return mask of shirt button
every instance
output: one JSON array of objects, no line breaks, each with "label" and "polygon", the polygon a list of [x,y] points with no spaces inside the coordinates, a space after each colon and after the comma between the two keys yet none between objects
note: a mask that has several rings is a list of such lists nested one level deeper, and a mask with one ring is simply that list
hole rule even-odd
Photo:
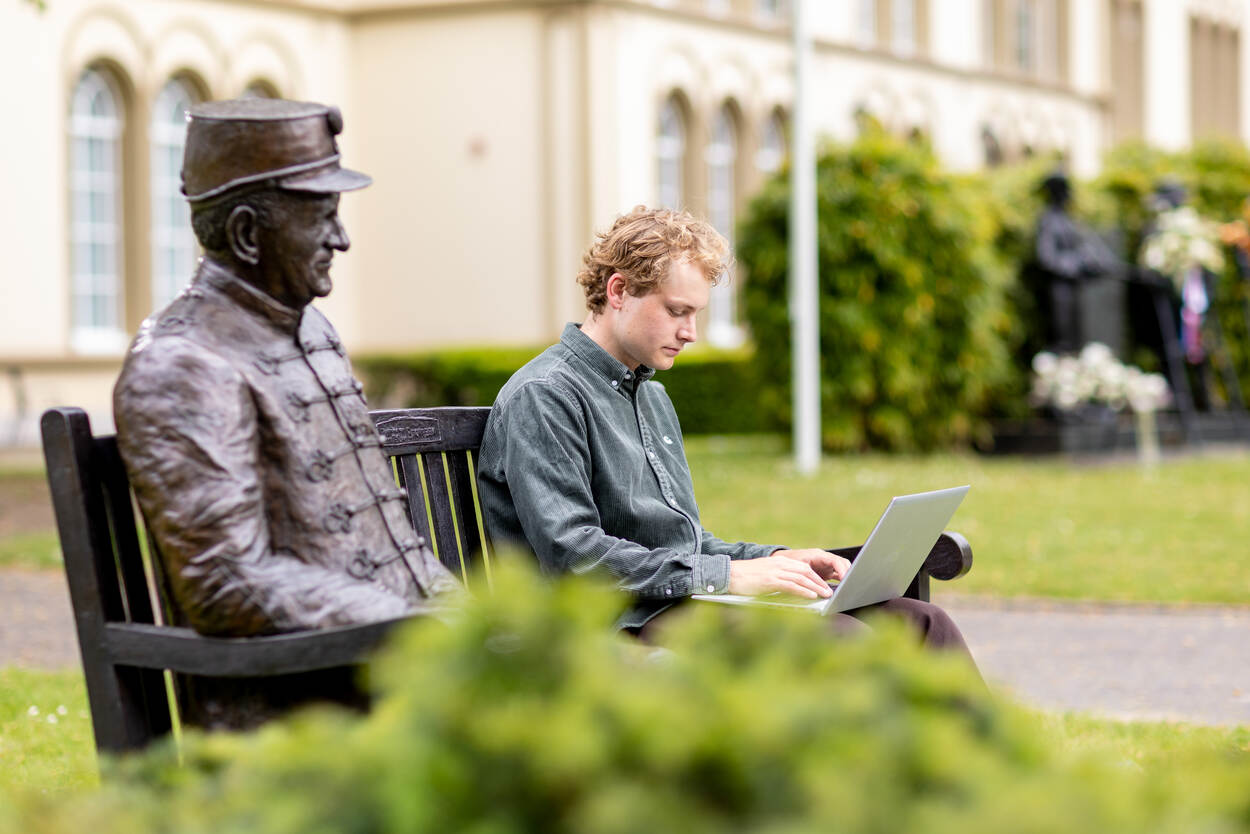
[{"label": "shirt button", "polygon": [[672,596],[672,589],[670,588],[666,588],[664,593],[668,596]]},{"label": "shirt button", "polygon": [[709,584],[706,589],[708,593],[714,593],[715,588],[713,584]]},{"label": "shirt button", "polygon": [[611,386],[615,388],[619,385],[618,381],[614,380],[611,381]]},{"label": "shirt button", "polygon": [[650,459],[654,459],[655,457],[655,453],[649,451],[647,454]]}]

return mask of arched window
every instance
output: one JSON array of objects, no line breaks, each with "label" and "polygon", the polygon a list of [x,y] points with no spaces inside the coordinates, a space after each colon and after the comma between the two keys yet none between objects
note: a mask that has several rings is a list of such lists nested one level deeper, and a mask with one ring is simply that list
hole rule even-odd
[{"label": "arched window", "polygon": [[[734,242],[735,206],[735,176],[737,164],[737,150],[736,121],[730,105],[726,103],[717,113],[705,154],[708,182],[708,218],[712,225],[727,238],[732,249]],[[730,280],[731,274],[721,276],[721,282],[712,290],[708,308],[708,342],[718,346],[733,346],[742,343],[743,335],[737,324],[733,290]]]},{"label": "arched window", "polygon": [[1015,64],[1018,69],[1025,72],[1033,72],[1036,68],[1035,41],[1037,33],[1036,11],[1032,0],[1023,0],[1016,4],[1015,25]]},{"label": "arched window", "polygon": [[917,0],[891,0],[890,19],[891,49],[896,53],[903,55],[910,55],[916,52],[918,43],[917,30]]},{"label": "arched window", "polygon": [[122,305],[121,140],[124,121],[122,99],[105,73],[89,68],[80,78],[72,94],[69,123],[71,226],[70,230],[71,310],[71,343],[80,352],[111,352],[124,348],[125,340],[121,318]]},{"label": "arched window", "polygon": [[158,310],[166,306],[189,280],[195,267],[198,249],[190,223],[189,208],[181,191],[181,169],[186,132],[187,112],[197,97],[192,86],[182,79],[174,78],[166,83],[154,102],[150,126],[151,176],[152,308]]},{"label": "arched window", "polygon": [[756,154],[756,165],[759,171],[768,176],[779,170],[786,154],[786,143],[784,123],[782,113],[775,111],[765,120],[761,133],[759,147]]},{"label": "arched window", "polygon": [[280,97],[275,86],[271,83],[263,79],[255,79],[248,84],[238,98],[246,99],[251,98],[278,98]]},{"label": "arched window", "polygon": [[858,7],[856,23],[857,38],[859,45],[866,48],[875,46],[878,41],[878,12],[876,0],[858,0]]},{"label": "arched window", "polygon": [[686,142],[686,130],[682,107],[674,94],[666,100],[660,112],[657,140],[657,203],[660,207],[678,209],[683,207],[685,200],[683,171],[685,164]]}]

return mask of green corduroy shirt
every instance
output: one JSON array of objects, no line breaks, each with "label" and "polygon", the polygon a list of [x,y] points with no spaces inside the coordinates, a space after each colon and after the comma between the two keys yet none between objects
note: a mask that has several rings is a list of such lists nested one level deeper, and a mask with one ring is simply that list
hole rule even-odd
[{"label": "green corduroy shirt", "polygon": [[559,342],[522,367],[500,391],[488,419],[478,461],[478,485],[484,523],[495,544],[513,542],[532,549],[546,574],[604,572],[636,599],[617,623],[622,628],[636,628],[690,593],[724,593],[728,585],[730,560],[766,557],[781,546],[725,542],[702,528],[677,415],[663,385],[652,379],[654,371],[644,365],[632,370],[611,356],[573,324],[568,324]]}]

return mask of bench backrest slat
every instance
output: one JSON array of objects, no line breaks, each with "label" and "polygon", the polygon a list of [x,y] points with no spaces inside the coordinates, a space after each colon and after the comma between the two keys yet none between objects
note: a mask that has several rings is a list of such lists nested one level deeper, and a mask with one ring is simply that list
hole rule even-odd
[{"label": "bench backrest slat", "polygon": [[114,436],[94,440],[94,447],[105,496],[105,503],[115,550],[120,589],[129,622],[154,624],[152,589],[144,564],[143,554],[139,544],[134,508],[129,484]]},{"label": "bench backrest slat", "polygon": [[[462,577],[467,574],[467,566],[462,560],[458,544],[457,526],[453,508],[457,506],[448,478],[442,452],[427,452],[420,455],[433,516],[433,546],[441,561],[455,574]],[[439,512],[436,508],[449,508],[448,512]]]},{"label": "bench backrest slat", "polygon": [[410,519],[417,533],[428,541],[430,537],[430,517],[425,488],[419,462],[414,455],[406,455],[395,459],[399,485],[407,494],[406,508]]},{"label": "bench backrest slat", "polygon": [[408,509],[418,533],[427,539],[442,563],[464,582],[469,583],[474,569],[483,552],[484,535],[478,520],[473,456],[480,446],[489,409],[482,407],[447,407],[373,412],[373,419],[383,439],[383,450],[396,460],[401,485],[408,492]]}]

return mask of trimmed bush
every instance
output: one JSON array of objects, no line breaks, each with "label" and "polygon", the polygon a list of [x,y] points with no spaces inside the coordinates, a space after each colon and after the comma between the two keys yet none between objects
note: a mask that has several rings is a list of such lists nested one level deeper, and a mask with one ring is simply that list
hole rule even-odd
[{"label": "trimmed bush", "polygon": [[511,562],[499,566],[495,581],[509,593],[473,601],[456,617],[413,624],[375,665],[378,701],[368,718],[316,711],[248,736],[192,737],[180,768],[172,748],[122,762],[99,794],[59,801],[29,798],[0,811],[0,831],[68,834],[72,831],[283,834],[287,832],[468,832],[557,834],[672,831],[871,832],[1234,832],[1250,830],[1249,765],[1243,759],[1180,763],[1174,775],[1153,775],[1097,758],[1065,758],[1045,742],[1037,719],[991,698],[960,661],[921,653],[909,636],[881,622],[873,636],[831,644],[822,619],[803,612],[767,612],[703,605],[672,635],[671,651],[654,651],[610,632],[623,600],[616,593],[580,580],[549,584]]},{"label": "trimmed bush", "polygon": [[[984,193],[943,172],[929,150],[872,131],[849,147],[827,145],[818,157],[818,176],[822,438],[825,449],[923,450],[963,445],[988,436],[987,416],[999,391],[1009,390],[1020,371],[1011,361],[1010,335],[1016,329],[1004,295],[1015,274],[992,245],[1001,227],[976,199]],[[783,171],[752,203],[738,233],[738,254],[749,275],[742,291],[761,369],[761,406],[783,427],[790,421],[790,330],[787,295],[787,241],[788,181]]]},{"label": "trimmed bush", "polygon": [[[373,408],[395,408],[445,406],[490,406],[507,378],[544,348],[467,348],[398,355],[366,355],[353,359],[354,366],[365,382],[367,396]],[[757,372],[749,349],[726,351],[698,348],[682,354],[672,369],[657,374],[656,379],[664,384],[673,401],[685,434],[747,433],[773,430],[773,424],[757,405]]]}]

